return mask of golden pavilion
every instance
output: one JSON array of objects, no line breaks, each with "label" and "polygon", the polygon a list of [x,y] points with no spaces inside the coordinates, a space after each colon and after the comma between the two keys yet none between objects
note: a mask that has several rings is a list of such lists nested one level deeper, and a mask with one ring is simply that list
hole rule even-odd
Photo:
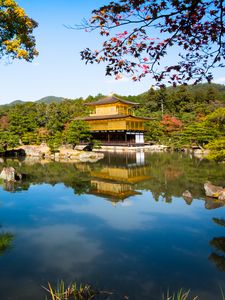
[{"label": "golden pavilion", "polygon": [[87,121],[90,127],[93,139],[101,141],[103,145],[118,145],[137,146],[144,145],[144,133],[145,129],[144,124],[147,120],[150,120],[150,118],[140,117],[133,116],[132,109],[139,104],[137,103],[131,102],[120,99],[112,95],[108,97],[101,99],[95,102],[87,103],[85,104],[90,107],[90,116],[83,118],[78,118]]}]

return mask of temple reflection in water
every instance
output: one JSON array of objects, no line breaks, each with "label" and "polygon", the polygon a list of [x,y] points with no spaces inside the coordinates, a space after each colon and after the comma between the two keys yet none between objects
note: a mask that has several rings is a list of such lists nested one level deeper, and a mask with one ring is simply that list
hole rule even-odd
[{"label": "temple reflection in water", "polygon": [[109,153],[106,158],[100,169],[95,170],[91,171],[91,188],[89,193],[99,196],[104,197],[115,203],[124,200],[129,197],[134,195],[141,194],[135,190],[134,185],[136,183],[150,179],[150,167],[145,164],[145,152],[138,152],[136,153],[128,153],[125,155],[118,155],[116,161],[114,154],[112,160],[112,155]]},{"label": "temple reflection in water", "polygon": [[[223,184],[222,179],[225,175],[224,167],[221,165],[216,165],[211,162],[205,161],[201,161],[201,169],[199,166],[199,161],[192,160],[187,155],[180,153],[152,153],[137,151],[139,152],[106,152],[103,159],[95,163],[73,162],[56,162],[48,161],[43,163],[35,160],[32,165],[31,162],[7,159],[1,164],[2,168],[7,166],[14,167],[17,172],[25,175],[23,179],[15,182],[1,182],[0,186],[5,190],[11,192],[19,192],[25,190],[29,190],[32,185],[44,183],[54,185],[62,183],[67,187],[71,187],[75,194],[93,194],[115,203],[119,201],[124,201],[129,197],[137,195],[144,191],[149,193],[145,196],[151,205],[150,201],[165,202],[163,203],[170,204],[176,201],[185,201],[186,205],[191,205],[197,200],[204,201],[204,205],[207,210],[216,209],[225,205],[225,202],[206,197],[203,188],[204,183],[210,178],[214,184],[219,186]],[[184,193],[188,190],[193,197],[185,197]]]}]

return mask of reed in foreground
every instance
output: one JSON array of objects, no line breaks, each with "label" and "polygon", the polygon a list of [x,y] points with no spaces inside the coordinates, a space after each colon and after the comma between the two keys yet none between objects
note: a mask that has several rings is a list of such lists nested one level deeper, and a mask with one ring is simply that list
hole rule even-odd
[{"label": "reed in foreground", "polygon": [[[81,284],[79,285],[75,282],[71,283],[67,287],[62,279],[57,285],[54,289],[50,283],[48,283],[48,287],[43,287],[49,294],[50,298],[46,297],[46,300],[89,300],[106,299],[110,300],[110,296],[115,295],[115,293],[106,291],[99,291],[94,289],[89,285],[85,284],[85,285]],[[162,300],[200,300],[198,296],[191,297],[190,290],[186,291],[181,289],[176,293],[171,294],[169,290],[167,293],[162,295]],[[221,300],[225,300],[225,296],[222,288],[220,288],[221,292]],[[122,296],[116,295],[119,297],[116,299],[124,299],[128,300],[130,298],[127,296]]]},{"label": "reed in foreground", "polygon": [[[50,299],[53,300],[91,300],[98,299],[99,296],[103,295],[108,296],[113,294],[111,292],[94,290],[91,286],[86,284],[84,286],[83,284],[77,285],[75,282],[70,284],[71,285],[65,286],[65,282],[61,280],[54,289],[50,283],[48,283],[48,288],[44,287],[43,287],[50,295]],[[48,299],[47,297],[46,300]]]},{"label": "reed in foreground", "polygon": [[173,293],[172,296],[168,290],[166,295],[163,294],[162,300],[197,300],[200,299],[196,296],[193,298],[188,297],[190,296],[190,290],[188,291],[183,291],[181,288],[177,293]]}]

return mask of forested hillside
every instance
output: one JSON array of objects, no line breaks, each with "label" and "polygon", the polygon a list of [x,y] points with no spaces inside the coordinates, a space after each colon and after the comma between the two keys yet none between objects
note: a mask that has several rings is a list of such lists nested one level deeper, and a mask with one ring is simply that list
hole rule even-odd
[{"label": "forested hillside", "polygon": [[[146,92],[137,96],[128,96],[116,95],[122,98],[141,103],[135,110],[133,114],[142,116],[153,117],[154,120],[146,124],[146,141],[153,143],[163,143],[168,144],[176,149],[195,146],[202,147],[207,147],[213,150],[211,156],[220,161],[225,155],[225,86],[217,84],[201,84],[194,86],[179,86],[175,88],[170,87],[158,90],[151,88]],[[81,98],[75,99],[69,99],[57,98],[56,102],[52,101],[53,97],[34,102],[17,102],[13,104],[0,106],[0,147],[1,151],[14,147],[20,144],[39,144],[43,142],[47,142],[53,150],[57,149],[61,144],[65,143],[76,144],[82,139],[88,140],[90,137],[88,126],[82,121],[74,121],[75,117],[87,115],[89,110],[83,103],[97,100],[104,96],[100,94],[96,96],[89,96],[85,99]]]},{"label": "forested hillside", "polygon": [[[44,103],[48,104],[53,102],[58,103],[64,100],[64,98],[62,97],[50,96],[46,96],[48,97],[44,97],[34,102],[39,103]],[[29,101],[18,100],[14,100],[16,101],[13,101],[7,104],[1,105],[0,106],[0,107],[4,109],[4,107],[13,106],[19,104],[24,104]]]}]

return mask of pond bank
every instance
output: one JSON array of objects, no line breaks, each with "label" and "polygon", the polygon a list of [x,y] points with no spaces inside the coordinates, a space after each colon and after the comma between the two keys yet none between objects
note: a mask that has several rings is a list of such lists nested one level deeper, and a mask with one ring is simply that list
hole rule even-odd
[{"label": "pond bank", "polygon": [[170,146],[161,144],[150,145],[136,146],[102,146],[98,148],[94,148],[93,151],[84,151],[84,145],[77,145],[73,150],[69,145],[61,146],[55,153],[51,153],[50,148],[45,144],[41,145],[23,145],[17,148],[10,150],[8,150],[1,154],[2,157],[24,157],[34,159],[36,160],[41,159],[41,160],[60,161],[65,162],[69,161],[74,162],[78,161],[85,162],[96,162],[104,157],[104,152],[119,153],[128,153],[147,152],[151,153],[156,152],[184,152],[194,156],[200,159],[207,158],[210,153],[210,149],[186,148],[178,150]]},{"label": "pond bank", "polygon": [[[169,146],[163,145],[144,145],[142,146],[101,146],[101,147],[97,149],[93,149],[94,152],[158,152],[167,151],[171,148]],[[77,151],[78,150],[81,150],[85,147],[82,145],[78,145],[80,146],[76,146]]]},{"label": "pond bank", "polygon": [[67,147],[60,147],[58,151],[55,153],[51,153],[50,148],[46,145],[24,145],[20,147],[7,152],[3,157],[6,156],[18,157],[23,156],[30,159],[39,160],[51,161],[70,162],[96,162],[104,157],[104,153],[92,152],[88,152],[79,150],[75,150]]}]

